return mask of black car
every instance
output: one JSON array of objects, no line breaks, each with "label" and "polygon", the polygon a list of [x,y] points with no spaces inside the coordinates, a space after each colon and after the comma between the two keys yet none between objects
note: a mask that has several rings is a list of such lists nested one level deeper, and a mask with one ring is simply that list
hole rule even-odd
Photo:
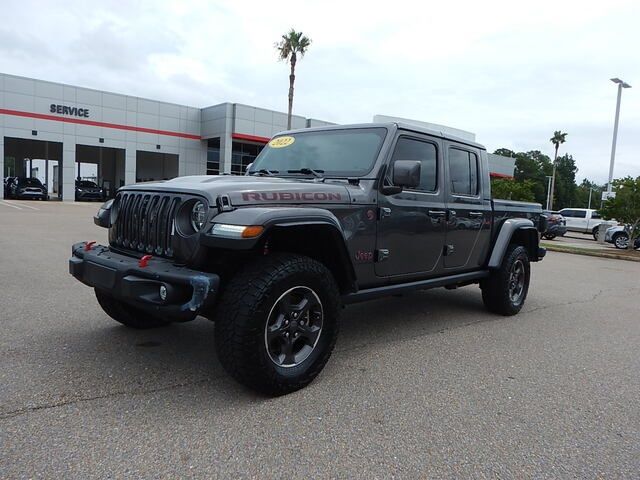
[{"label": "black car", "polygon": [[75,185],[75,201],[88,200],[104,200],[104,190],[100,187],[93,181],[81,180],[76,180]]},{"label": "black car", "polygon": [[550,211],[548,210],[544,210],[543,213],[547,218],[547,230],[541,235],[546,239],[551,240],[558,236],[563,236],[567,233],[566,221],[564,217],[557,212]]},{"label": "black car", "polygon": [[42,184],[39,179],[31,177],[14,177],[12,181],[8,182],[8,197],[16,199],[31,199],[48,200],[49,197],[46,186]]}]

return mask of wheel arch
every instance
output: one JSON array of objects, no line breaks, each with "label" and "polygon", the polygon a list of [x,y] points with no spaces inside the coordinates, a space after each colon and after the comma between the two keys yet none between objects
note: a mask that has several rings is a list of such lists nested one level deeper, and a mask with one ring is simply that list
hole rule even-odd
[{"label": "wheel arch", "polygon": [[541,252],[539,246],[539,233],[532,220],[523,218],[516,218],[514,219],[507,219],[502,225],[494,243],[493,249],[489,258],[488,268],[499,268],[503,260],[509,245],[514,244],[521,245],[526,248],[530,261],[536,262],[545,254]]},{"label": "wheel arch", "polygon": [[334,214],[326,209],[310,207],[251,207],[223,213],[214,217],[214,222],[238,225],[262,225],[265,230],[258,238],[237,240],[223,239],[215,239],[209,235],[205,240],[209,247],[258,252],[263,254],[276,251],[302,254],[314,259],[326,266],[333,274],[342,295],[357,290],[355,270],[345,240],[345,235],[340,222]]},{"label": "wheel arch", "polygon": [[356,276],[342,231],[335,225],[325,221],[316,220],[307,222],[283,223],[273,224],[265,233],[263,246],[268,252],[277,251],[302,254],[318,261],[327,267],[333,275],[339,288],[341,294],[351,293],[356,290]]}]

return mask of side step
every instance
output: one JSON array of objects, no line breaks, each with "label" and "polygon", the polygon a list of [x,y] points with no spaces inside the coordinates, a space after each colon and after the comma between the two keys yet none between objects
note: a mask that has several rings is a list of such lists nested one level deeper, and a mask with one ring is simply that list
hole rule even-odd
[{"label": "side step", "polygon": [[342,300],[344,304],[350,304],[374,299],[415,290],[419,290],[473,283],[489,276],[490,272],[487,270],[478,271],[447,276],[405,283],[389,285],[360,290],[343,296]]}]

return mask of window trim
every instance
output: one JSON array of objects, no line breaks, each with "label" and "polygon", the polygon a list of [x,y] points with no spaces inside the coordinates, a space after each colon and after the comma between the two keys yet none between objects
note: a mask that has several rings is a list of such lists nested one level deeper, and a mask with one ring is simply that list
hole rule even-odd
[{"label": "window trim", "polygon": [[[469,149],[460,147],[456,144],[454,145],[449,145],[447,151],[447,186],[449,190],[449,195],[453,197],[470,198],[477,199],[481,197],[480,180],[480,162],[478,153]],[[454,149],[468,153],[469,155],[474,154],[476,161],[476,193],[472,194],[467,194],[454,192],[453,187],[453,183],[451,178],[450,159],[450,151]]]}]

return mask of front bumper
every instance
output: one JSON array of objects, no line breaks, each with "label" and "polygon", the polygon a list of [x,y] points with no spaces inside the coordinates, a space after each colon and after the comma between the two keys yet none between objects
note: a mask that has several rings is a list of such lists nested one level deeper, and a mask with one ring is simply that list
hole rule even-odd
[{"label": "front bumper", "polygon": [[87,191],[80,192],[76,191],[76,198],[79,200],[103,200],[105,195],[101,192],[85,192]]},{"label": "front bumper", "polygon": [[[89,286],[107,291],[116,298],[151,314],[175,321],[188,320],[199,314],[207,313],[213,306],[219,289],[220,279],[216,274],[206,273],[174,265],[171,261],[160,258],[152,258],[146,267],[140,267],[140,259],[112,252],[108,247],[100,245],[93,246],[90,250],[85,250],[86,242],[73,244],[72,256],[69,260],[69,271],[76,279]],[[166,294],[164,299],[160,296],[161,285]]]},{"label": "front bumper", "polygon": [[567,233],[567,229],[566,225],[562,225],[556,224],[554,225],[549,225],[545,233],[548,234],[558,236],[563,236]]},{"label": "front bumper", "polygon": [[39,192],[32,192],[27,191],[23,192],[17,192],[16,195],[16,199],[48,199],[48,196],[49,197],[47,193]]}]

